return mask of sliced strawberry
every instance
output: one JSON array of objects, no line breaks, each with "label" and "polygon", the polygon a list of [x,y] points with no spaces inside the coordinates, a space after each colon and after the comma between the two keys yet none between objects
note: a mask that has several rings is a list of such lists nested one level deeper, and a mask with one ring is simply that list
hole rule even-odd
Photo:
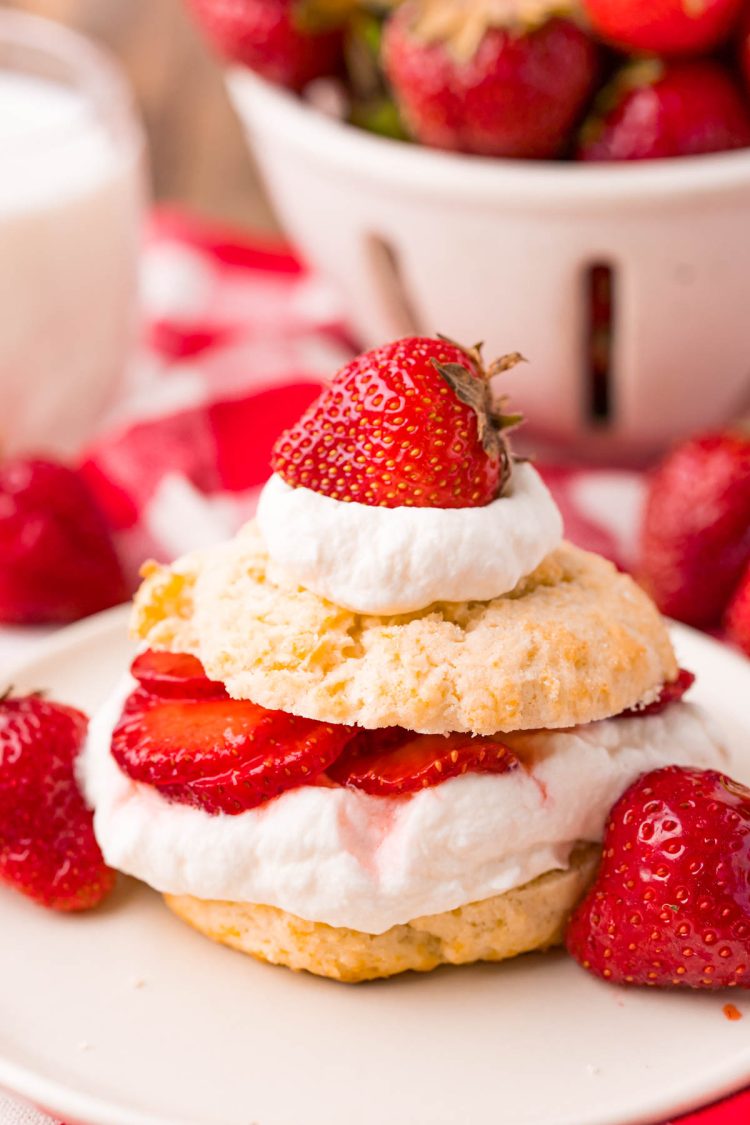
[{"label": "sliced strawberry", "polygon": [[504,773],[518,768],[519,760],[507,746],[493,738],[474,737],[468,734],[422,735],[399,729],[390,729],[382,732],[365,732],[356,738],[328,771],[330,777],[342,784],[379,796],[392,796],[415,792],[468,772]]},{"label": "sliced strawberry", "polygon": [[352,736],[351,728],[320,723],[278,712],[270,713],[282,717],[281,729],[241,762],[213,776],[206,776],[181,786],[161,786],[164,795],[212,813],[238,814],[274,798],[286,790],[309,784],[331,786],[330,780],[321,781],[324,771],[333,763]]},{"label": "sliced strawberry", "polygon": [[153,785],[175,800],[199,806],[211,812],[237,813],[255,806],[290,788],[304,784],[326,770],[353,735],[350,727],[325,724],[266,709],[248,701],[217,699],[155,701],[142,692],[132,695],[112,736],[112,755],[122,770],[134,780]]},{"label": "sliced strawberry", "polygon": [[166,698],[184,698],[189,699],[212,698],[227,698],[226,690],[220,682],[209,680],[200,661],[195,657],[189,654],[147,650],[136,657],[131,666],[131,673],[145,691]]},{"label": "sliced strawberry", "polygon": [[277,714],[248,701],[171,699],[155,701],[142,692],[136,692],[127,699],[122,718],[113,732],[112,753],[119,766],[134,780],[157,786],[186,783],[242,766],[249,759],[261,753],[275,732]]},{"label": "sliced strawberry", "polygon": [[642,707],[633,707],[621,713],[620,717],[644,717],[661,713],[671,704],[681,700],[694,683],[696,678],[693,673],[685,669],[680,669],[676,680],[663,685],[657,698],[647,705]]},{"label": "sliced strawberry", "polygon": [[322,773],[316,778],[308,783],[309,786],[321,788],[335,789],[340,787],[339,783],[335,781],[326,773]]}]

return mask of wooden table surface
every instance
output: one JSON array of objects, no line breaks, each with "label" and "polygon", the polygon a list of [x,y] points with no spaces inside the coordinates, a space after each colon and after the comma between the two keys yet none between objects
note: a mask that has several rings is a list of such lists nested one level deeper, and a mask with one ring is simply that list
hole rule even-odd
[{"label": "wooden table surface", "polygon": [[157,199],[178,201],[212,217],[265,230],[275,230],[273,217],[223,88],[219,64],[204,45],[180,0],[0,0],[0,8],[14,8],[59,20],[105,44],[119,57],[133,84],[150,141],[153,189]]}]

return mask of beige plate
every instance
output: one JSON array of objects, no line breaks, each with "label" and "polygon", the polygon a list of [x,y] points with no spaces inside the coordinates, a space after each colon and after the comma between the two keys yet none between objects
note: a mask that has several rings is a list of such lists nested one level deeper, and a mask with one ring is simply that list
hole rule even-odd
[{"label": "beige plate", "polygon": [[[721,1012],[728,995],[668,994],[620,991],[589,978],[562,954],[525,957],[503,965],[444,970],[373,985],[343,986],[259,964],[209,942],[178,922],[147,888],[127,880],[106,908],[88,917],[56,917],[9,892],[0,891],[0,1085],[50,1109],[71,1125],[379,1125],[614,1125],[653,1121],[712,1099],[750,1081],[750,1000],[733,995],[745,1019],[730,1023]],[[115,611],[58,634],[12,675],[17,688],[46,688],[57,697],[91,709],[118,676],[127,658],[123,611]],[[679,627],[674,632],[683,663],[700,674],[696,695],[745,736],[735,772],[750,780],[750,664],[699,634]]]}]

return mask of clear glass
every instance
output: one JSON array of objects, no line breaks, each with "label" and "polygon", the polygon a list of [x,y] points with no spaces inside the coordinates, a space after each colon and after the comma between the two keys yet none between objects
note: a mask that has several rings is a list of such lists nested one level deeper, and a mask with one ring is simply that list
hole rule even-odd
[{"label": "clear glass", "polygon": [[144,141],[126,81],[112,60],[83,37],[49,20],[0,10],[0,455],[40,450],[65,455],[75,453],[90,436],[117,391],[131,357],[137,319],[137,273],[144,199]]}]

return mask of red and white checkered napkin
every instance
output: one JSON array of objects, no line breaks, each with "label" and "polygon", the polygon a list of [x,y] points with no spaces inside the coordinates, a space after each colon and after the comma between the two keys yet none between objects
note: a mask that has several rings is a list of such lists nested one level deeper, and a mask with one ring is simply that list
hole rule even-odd
[{"label": "red and white checkered napkin", "polygon": [[[335,294],[287,250],[210,229],[182,215],[162,212],[154,218],[144,258],[143,295],[145,318],[141,352],[128,384],[97,439],[82,456],[82,468],[109,515],[134,582],[140,564],[147,556],[166,559],[230,535],[253,513],[259,489],[267,475],[271,447],[276,437],[316,395],[321,385],[354,351]],[[542,470],[562,510],[569,538],[626,566],[633,560],[643,485],[638,473],[564,468],[541,465]],[[746,1125],[750,1120],[750,1093],[685,1120],[684,1125]],[[49,1120],[0,1096],[0,1125],[51,1125]]]},{"label": "red and white checkered napkin", "polygon": [[[97,439],[85,453],[82,466],[118,532],[121,548],[133,573],[145,557],[168,558],[230,534],[254,511],[258,491],[268,475],[270,450],[278,433],[294,420],[353,350],[337,299],[328,286],[287,251],[218,234],[179,214],[161,213],[155,217],[144,260],[143,287],[145,322],[141,353],[130,380]],[[626,564],[631,558],[642,485],[637,473],[582,471],[549,467],[543,470],[566,516],[569,536]]]}]

